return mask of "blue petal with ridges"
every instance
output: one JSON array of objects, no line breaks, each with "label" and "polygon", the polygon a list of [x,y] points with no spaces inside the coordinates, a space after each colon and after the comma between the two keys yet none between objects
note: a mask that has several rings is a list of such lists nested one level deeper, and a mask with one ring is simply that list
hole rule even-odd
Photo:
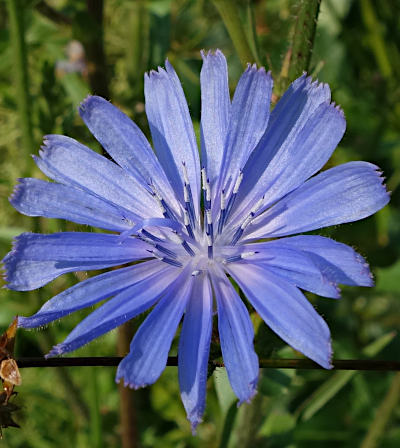
[{"label": "blue petal with ridges", "polygon": [[233,263],[226,269],[233,277],[266,324],[287,343],[325,368],[332,368],[331,361],[332,352],[329,329],[327,325],[300,291],[294,286],[257,265],[246,265],[238,263]]},{"label": "blue petal with ridges", "polygon": [[149,257],[147,244],[135,238],[129,238],[121,243],[118,235],[95,233],[63,232],[48,235],[28,233],[24,233],[15,238],[13,250],[3,259],[6,272],[5,278],[8,283],[7,288],[21,291],[36,289],[65,273],[69,272],[102,269],[108,267],[119,265]]},{"label": "blue petal with ridges", "polygon": [[[282,143],[275,156],[268,163],[265,158],[270,156],[273,138],[270,133],[274,134],[275,126],[267,132],[245,167],[243,176],[247,182],[240,190],[237,203],[240,204],[238,211],[252,208],[259,199],[265,194],[266,198],[260,212],[296,188],[322,168],[329,159],[343,136],[346,125],[343,112],[332,104],[326,102],[319,105],[307,119],[302,127],[296,127],[297,133],[289,133],[287,137]],[[252,191],[248,191],[249,185],[253,185]]]},{"label": "blue petal with ridges", "polygon": [[32,178],[19,179],[20,183],[16,187],[10,199],[11,204],[21,213],[30,216],[44,216],[50,218],[56,218],[68,220],[78,223],[115,231],[124,231],[132,227],[134,223],[127,216],[123,209],[85,191],[70,185],[65,185]]},{"label": "blue petal with ridges", "polygon": [[259,69],[254,65],[248,65],[248,67],[241,77],[236,88],[232,103],[230,119],[225,143],[220,175],[218,179],[218,194],[221,188],[225,188],[228,193],[233,189],[239,170],[243,169],[249,156],[256,146],[267,128],[270,113],[269,111],[273,82],[270,72],[266,73],[263,67]]},{"label": "blue petal with ridges", "polygon": [[200,422],[201,422],[205,407],[207,374],[210,343],[212,328],[212,320],[213,306],[211,285],[208,276],[202,274],[195,278],[192,293],[187,306],[186,310],[179,342],[178,362],[178,367],[179,381],[182,400],[189,420],[191,423],[193,433]]},{"label": "blue petal with ridges", "polygon": [[156,154],[174,190],[176,196],[183,202],[183,188],[184,180],[182,162],[186,165],[196,213],[198,214],[199,210],[200,176],[199,155],[195,135],[186,100],[179,79],[170,63],[166,60],[166,70],[160,68],[145,75],[145,105]]},{"label": "blue petal with ridges", "polygon": [[227,63],[225,57],[221,51],[218,50],[214,52],[202,52],[203,64],[200,76],[201,92],[201,120],[202,162],[206,169],[206,172],[214,191],[215,187],[215,183],[220,172],[224,146],[226,138],[231,110],[231,105],[229,92]]},{"label": "blue petal with ridges", "polygon": [[373,286],[373,280],[368,264],[364,258],[349,246],[325,237],[314,235],[300,235],[298,236],[286,238],[279,240],[280,244],[284,247],[299,250],[306,254],[327,278],[336,283],[354,286],[365,286],[369,287]]},{"label": "blue petal with ridges", "polygon": [[141,184],[146,190],[149,182],[153,183],[161,194],[176,211],[178,207],[175,196],[164,172],[151,147],[143,133],[131,119],[116,107],[106,100],[97,96],[89,96],[80,105],[79,112],[86,125],[99,142],[116,162]]},{"label": "blue petal with ridges", "polygon": [[239,404],[245,402],[249,402],[256,392],[259,373],[259,367],[258,358],[253,346],[254,330],[247,309],[229,281],[223,272],[218,270],[218,273],[212,273],[211,276],[212,283],[217,303],[218,313],[218,326],[223,358],[227,371],[229,380],[233,390],[239,399]]},{"label": "blue petal with ridges", "polygon": [[290,235],[348,222],[356,221],[371,215],[386,205],[389,201],[389,196],[383,184],[383,180],[376,166],[366,162],[350,162],[327,170],[310,179],[253,221],[246,231],[245,239],[276,237]]},{"label": "blue petal with ridges", "polygon": [[111,161],[91,150],[73,139],[59,135],[49,135],[45,138],[39,158],[35,158],[38,167],[50,178],[67,185],[72,185],[87,191],[133,214],[138,217],[145,217],[162,216],[161,211],[151,193],[147,190],[123,169]]},{"label": "blue petal with ridges", "polygon": [[160,301],[142,324],[135,335],[130,347],[130,352],[121,362],[118,367],[116,381],[119,382],[123,377],[125,385],[136,389],[154,383],[161,374],[165,367],[167,362],[169,350],[178,325],[181,319],[192,290],[193,278],[190,274],[190,269],[185,268],[175,282],[175,283],[168,288],[167,293]]},{"label": "blue petal with ridges", "polygon": [[312,257],[306,252],[301,251],[294,247],[287,247],[285,244],[285,238],[263,243],[258,243],[241,246],[239,250],[244,253],[254,251],[257,253],[241,262],[250,265],[257,264],[272,273],[303,289],[325,297],[336,298],[340,298],[340,291],[335,281],[329,276],[324,274],[324,270],[314,262]]},{"label": "blue petal with ridges", "polygon": [[140,280],[117,294],[113,299],[108,301],[90,314],[77,325],[62,343],[54,347],[46,357],[51,357],[64,354],[75,350],[145,311],[157,302],[178,275],[180,271],[170,266],[155,272],[150,269],[148,273]]},{"label": "blue petal with ridges", "polygon": [[[248,199],[251,190],[258,185],[265,194],[267,185],[273,180],[263,175],[263,174],[271,161],[279,152],[283,151],[287,152],[285,148],[292,143],[319,106],[324,103],[329,104],[331,96],[328,85],[316,82],[312,82],[311,78],[305,74],[292,83],[279,101],[273,110],[265,133],[247,163],[244,169],[245,174],[240,188],[238,200],[235,205],[239,208],[240,203],[244,198]],[[284,165],[286,160],[282,160]]]},{"label": "blue petal with ridges", "polygon": [[131,286],[140,282],[147,277],[154,274],[162,276],[173,268],[157,260],[153,260],[108,272],[92,277],[73,286],[62,292],[46,302],[37,313],[29,317],[18,316],[18,326],[25,328],[34,328],[46,325],[51,322],[76,311],[93,305],[126,289]]}]

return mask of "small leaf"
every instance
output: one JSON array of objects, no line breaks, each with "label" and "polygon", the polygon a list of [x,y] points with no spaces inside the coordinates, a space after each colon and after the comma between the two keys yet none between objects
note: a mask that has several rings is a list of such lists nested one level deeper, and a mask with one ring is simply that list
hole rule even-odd
[{"label": "small leaf", "polygon": [[232,389],[230,385],[227,373],[225,368],[216,368],[213,376],[216,392],[221,409],[223,415],[226,415],[233,403],[237,402],[237,398]]},{"label": "small leaf", "polygon": [[[297,409],[296,414],[302,413],[301,419],[304,421],[308,420],[316,413],[331,399],[359,372],[356,371],[341,371],[335,373],[326,381]],[[396,334],[395,332],[391,332],[382,336],[365,347],[362,351],[363,354],[369,357],[373,357],[375,356],[392,341]]]}]

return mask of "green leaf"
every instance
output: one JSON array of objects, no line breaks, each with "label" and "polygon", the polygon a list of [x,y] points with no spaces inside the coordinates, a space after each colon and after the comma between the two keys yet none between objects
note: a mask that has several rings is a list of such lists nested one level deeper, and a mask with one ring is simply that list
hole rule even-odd
[{"label": "green leaf", "polygon": [[286,433],[290,431],[295,427],[296,421],[295,417],[289,413],[283,412],[271,412],[264,423],[260,429],[259,434],[266,437],[270,437],[275,435],[282,434]]},{"label": "green leaf", "polygon": [[6,242],[10,242],[14,237],[22,233],[27,231],[27,230],[21,227],[0,227],[0,241]]},{"label": "green leaf", "polygon": [[[308,420],[314,415],[344,387],[354,376],[358,374],[358,371],[341,371],[335,373],[326,381],[300,406],[296,412],[296,414],[302,413],[301,420],[306,421]],[[367,346],[362,351],[363,354],[369,357],[374,357],[393,340],[396,334],[395,332],[391,332],[382,336]]]},{"label": "green leaf", "polygon": [[384,292],[392,292],[396,293],[400,292],[400,284],[399,280],[400,274],[400,260],[395,263],[389,267],[385,268],[381,268],[377,270],[376,275],[376,290]]},{"label": "green leaf", "polygon": [[231,405],[237,401],[237,398],[232,389],[230,385],[227,373],[225,368],[216,368],[213,375],[214,382],[217,395],[221,410],[224,415],[227,414]]}]

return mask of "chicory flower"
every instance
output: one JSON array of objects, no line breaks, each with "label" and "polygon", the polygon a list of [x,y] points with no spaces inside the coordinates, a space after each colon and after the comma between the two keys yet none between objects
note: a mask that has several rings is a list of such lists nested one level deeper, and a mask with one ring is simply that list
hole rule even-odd
[{"label": "chicory flower", "polygon": [[372,279],[366,261],[350,247],[322,236],[297,234],[368,217],[383,207],[390,200],[377,167],[367,162],[350,162],[318,173],[328,160],[344,134],[345,118],[339,107],[332,103],[328,85],[315,82],[305,75],[295,80],[271,112],[270,102],[273,83],[270,73],[251,64],[242,74],[231,102],[228,86],[227,64],[223,53],[215,52],[202,53],[201,88],[201,157],[181,84],[171,64],[145,75],[146,110],[155,152],[137,126],[117,108],[98,96],[88,96],[78,109],[84,122],[113,160],[107,159],[68,137],[57,135],[46,136],[36,164],[54,183],[31,178],[21,179],[11,199],[12,206],[25,215],[64,219],[112,231],[107,233],[65,232],[45,235],[25,233],[16,238],[13,250],[4,259],[8,288],[21,291],[38,288],[66,272],[94,270],[127,265],[87,279],[52,298],[33,317],[19,317],[19,327],[40,327],[71,313],[108,299],[78,324],[64,341],[52,349],[48,356],[61,355],[73,351],[150,308],[154,307],[133,338],[129,353],[119,365],[116,379],[133,389],[154,383],[165,368],[170,347],[178,326],[183,317],[179,348],[179,380],[182,399],[193,429],[201,420],[205,406],[207,368],[215,303],[221,349],[231,385],[240,402],[249,401],[256,392],[259,364],[253,345],[254,333],[247,308],[231,283],[232,278],[268,326],[290,345],[325,368],[331,368],[331,339],[328,327],[300,290],[306,290],[325,297],[339,298],[338,284],[372,286]]}]

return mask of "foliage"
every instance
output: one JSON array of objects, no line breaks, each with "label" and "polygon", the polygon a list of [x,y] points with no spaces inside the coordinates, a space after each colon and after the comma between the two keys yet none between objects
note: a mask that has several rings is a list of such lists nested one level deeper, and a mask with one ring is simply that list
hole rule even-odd
[{"label": "foliage", "polygon": [[[398,0],[322,0],[310,68],[310,73],[331,85],[334,100],[343,107],[347,121],[347,132],[329,164],[334,165],[352,160],[365,160],[378,164],[385,173],[392,198],[390,205],[376,215],[363,221],[329,230],[324,233],[352,246],[367,257],[376,276],[376,289],[344,288],[341,301],[309,297],[331,327],[336,358],[363,358],[397,359],[400,348],[399,338],[386,336],[400,325],[399,281],[400,227],[400,88],[398,82],[400,71]],[[132,117],[143,129],[147,129],[143,101],[143,72],[159,65],[168,57],[181,77],[195,123],[198,128],[200,105],[198,74],[201,64],[199,49],[220,47],[228,57],[232,87],[236,84],[242,69],[241,58],[214,2],[199,0],[104,0],[104,22],[102,28],[88,5],[94,2],[58,0],[49,1],[21,0],[25,31],[33,143],[36,152],[45,133],[59,133],[71,136],[92,147],[94,142],[76,113],[77,105],[94,87],[91,71],[96,63],[102,67],[95,93],[106,83],[112,101]],[[258,395],[251,404],[236,408],[224,371],[218,368],[209,379],[205,421],[198,427],[198,437],[192,437],[179,396],[176,367],[169,367],[154,386],[134,393],[138,436],[142,447],[253,446],[285,447],[352,446],[399,446],[400,405],[386,394],[399,382],[390,372],[340,374],[323,371],[262,370]],[[23,429],[8,429],[2,442],[4,447],[120,446],[119,397],[114,381],[114,368],[26,369],[16,402],[23,408],[16,419]],[[0,246],[2,255],[9,251],[11,238],[23,230],[50,232],[79,228],[69,223],[23,217],[13,210],[7,200],[18,177],[40,175],[29,156],[30,148],[22,143],[24,137],[18,107],[21,92],[15,86],[16,55],[11,44],[11,24],[4,1],[0,6],[0,223]],[[300,0],[243,1],[232,2],[251,54],[278,76],[285,62]],[[29,315],[43,302],[85,275],[80,273],[58,279],[36,293],[15,293],[1,289],[1,333],[16,314]],[[35,356],[48,352],[55,341],[61,341],[81,318],[82,313],[40,332],[20,331],[17,338],[17,356]],[[65,48],[72,39],[79,39],[86,48],[87,72],[62,74],[55,69],[58,61],[66,60]],[[255,344],[260,356],[298,356],[260,325]],[[77,356],[114,355],[116,350],[116,332],[79,350]],[[99,48],[103,32],[105,60],[99,61]],[[365,349],[374,342],[383,340],[385,344],[375,345],[376,351]]]}]

